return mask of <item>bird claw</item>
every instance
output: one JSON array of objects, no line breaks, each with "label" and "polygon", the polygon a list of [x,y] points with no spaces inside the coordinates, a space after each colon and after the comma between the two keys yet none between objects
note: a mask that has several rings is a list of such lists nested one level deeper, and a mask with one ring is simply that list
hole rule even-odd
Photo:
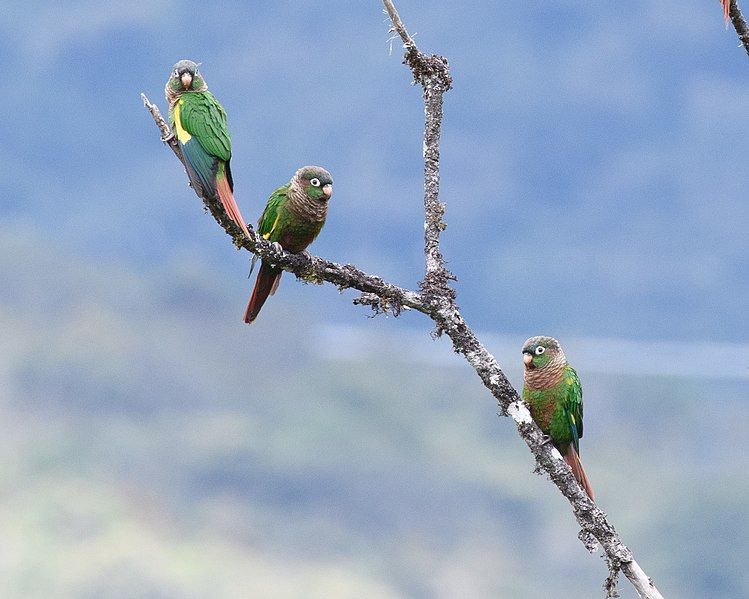
[{"label": "bird claw", "polygon": [[274,251],[279,254],[282,254],[284,250],[283,249],[282,245],[278,242],[272,242],[271,246]]},{"label": "bird claw", "polygon": [[551,443],[553,441],[550,435],[544,434],[541,441],[540,445],[542,446]]},{"label": "bird claw", "polygon": [[162,137],[161,140],[162,142],[167,143],[174,139],[175,137],[174,133],[172,132],[166,137]]},{"label": "bird claw", "polygon": [[250,269],[247,278],[249,279],[251,276],[255,266],[257,259],[258,261],[258,256],[255,254],[253,254],[251,261]]}]

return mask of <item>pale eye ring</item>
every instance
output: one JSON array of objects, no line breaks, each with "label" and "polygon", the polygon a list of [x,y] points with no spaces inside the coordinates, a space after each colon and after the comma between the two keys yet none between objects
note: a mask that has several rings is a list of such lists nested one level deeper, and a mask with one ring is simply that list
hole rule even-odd
[{"label": "pale eye ring", "polygon": [[313,178],[311,179],[310,180],[310,184],[315,187],[320,187],[320,180],[317,178]]},{"label": "pale eye ring", "polygon": [[545,352],[545,348],[542,346],[538,346],[537,348],[536,346],[535,353],[536,355],[540,355],[544,353]]}]

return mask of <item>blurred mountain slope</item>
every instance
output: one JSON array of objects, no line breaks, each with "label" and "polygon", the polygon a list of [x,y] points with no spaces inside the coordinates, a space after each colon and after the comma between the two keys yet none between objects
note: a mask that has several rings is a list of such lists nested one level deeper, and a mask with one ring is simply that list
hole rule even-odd
[{"label": "blurred mountain slope", "polygon": [[[585,554],[567,506],[547,481],[529,474],[534,464],[508,421],[495,417],[496,408],[473,374],[455,357],[450,365],[423,356],[449,354],[447,343],[410,330],[416,315],[362,322],[360,343],[341,353],[327,330],[313,313],[296,313],[288,293],[274,297],[275,308],[250,329],[240,325],[233,295],[200,257],[142,275],[112,263],[93,263],[62,247],[52,254],[18,230],[0,235],[2,354],[0,532],[5,540],[0,560],[2,596],[309,597],[451,597],[457,595],[547,597],[550,585],[562,596],[591,596],[605,575],[603,563]],[[749,588],[740,559],[747,549],[743,436],[749,421],[746,384],[734,378],[657,377],[603,374],[590,359],[579,365],[587,400],[583,457],[604,508],[665,591],[679,597],[741,597]],[[491,347],[499,355],[515,354],[518,347]],[[323,289],[305,288],[311,297]],[[412,338],[405,347],[398,335]],[[390,351],[382,351],[390,333]]]}]

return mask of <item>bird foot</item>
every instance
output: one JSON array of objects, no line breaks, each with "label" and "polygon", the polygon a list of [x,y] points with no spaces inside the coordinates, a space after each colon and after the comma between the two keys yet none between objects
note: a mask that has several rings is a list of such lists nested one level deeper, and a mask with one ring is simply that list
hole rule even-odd
[{"label": "bird foot", "polygon": [[274,251],[279,254],[282,254],[284,250],[283,249],[283,248],[279,242],[272,242],[271,246]]},{"label": "bird foot", "polygon": [[174,139],[175,137],[174,133],[172,132],[166,137],[162,137],[161,140],[162,142],[167,143]]},{"label": "bird foot", "polygon": [[258,258],[257,254],[253,254],[249,271],[247,278],[249,279],[251,276]]},{"label": "bird foot", "polygon": [[542,446],[553,442],[552,438],[549,435],[544,434],[542,438],[541,444]]}]

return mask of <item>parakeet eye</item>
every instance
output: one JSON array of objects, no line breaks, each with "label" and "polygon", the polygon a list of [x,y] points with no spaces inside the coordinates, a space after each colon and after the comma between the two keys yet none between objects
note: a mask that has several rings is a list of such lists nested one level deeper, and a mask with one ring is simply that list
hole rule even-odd
[{"label": "parakeet eye", "polygon": [[544,353],[545,352],[545,348],[542,346],[538,346],[535,350],[535,354],[538,355],[540,355]]},{"label": "parakeet eye", "polygon": [[317,178],[313,178],[311,179],[310,180],[310,184],[315,187],[320,187],[320,180]]}]

